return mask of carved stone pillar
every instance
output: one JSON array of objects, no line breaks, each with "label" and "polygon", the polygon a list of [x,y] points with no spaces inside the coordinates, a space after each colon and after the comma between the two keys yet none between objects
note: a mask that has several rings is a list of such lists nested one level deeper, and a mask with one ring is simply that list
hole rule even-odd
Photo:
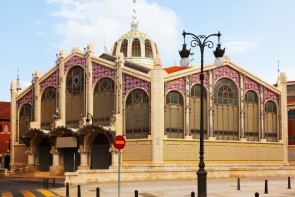
[{"label": "carved stone pillar", "polygon": [[90,153],[88,149],[82,145],[81,144],[78,150],[79,155],[80,153],[80,166],[78,167],[79,171],[81,169],[90,169],[89,163],[88,161],[88,157],[89,153]]}]

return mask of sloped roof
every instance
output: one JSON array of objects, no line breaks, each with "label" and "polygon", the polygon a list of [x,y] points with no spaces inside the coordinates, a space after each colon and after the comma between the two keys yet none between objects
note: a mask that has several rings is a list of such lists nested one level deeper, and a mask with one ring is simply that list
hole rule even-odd
[{"label": "sloped roof", "polygon": [[0,102],[0,119],[10,119],[10,102]]},{"label": "sloped roof", "polygon": [[168,74],[176,72],[187,69],[188,68],[190,67],[173,66],[170,67],[165,68],[162,70],[165,70]]}]

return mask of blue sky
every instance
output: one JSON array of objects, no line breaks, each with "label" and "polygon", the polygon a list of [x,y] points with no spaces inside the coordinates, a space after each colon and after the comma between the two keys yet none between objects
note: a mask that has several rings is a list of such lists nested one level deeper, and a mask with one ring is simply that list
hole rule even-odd
[{"label": "blue sky", "polygon": [[[211,34],[220,31],[222,35],[221,40],[222,46],[226,48],[226,53],[235,63],[271,84],[276,83],[278,66],[278,58],[280,62],[280,71],[286,73],[288,80],[295,80],[294,57],[295,35],[295,0],[250,0],[246,1],[228,0],[223,1],[217,0],[202,1],[198,0],[137,0],[135,8],[139,21],[139,30],[148,34],[154,42],[158,44],[162,60],[163,67],[179,64],[178,50],[180,50],[183,39],[181,34],[183,30],[196,34]],[[1,2],[0,11],[1,24],[0,39],[1,47],[0,47],[2,75],[0,79],[0,101],[10,101],[10,82],[16,79],[18,68],[22,89],[30,84],[32,74],[38,68],[42,74],[55,65],[56,55],[63,48],[67,55],[74,47],[78,47],[82,50],[89,42],[94,45],[95,55],[99,56],[104,50],[104,45],[110,50],[113,43],[123,34],[130,30],[130,24],[133,13],[133,0],[33,0],[29,1],[16,0]],[[206,49],[205,58],[205,64],[215,61],[211,49]],[[192,65],[199,66],[200,62],[198,49],[194,47],[195,55]]]}]

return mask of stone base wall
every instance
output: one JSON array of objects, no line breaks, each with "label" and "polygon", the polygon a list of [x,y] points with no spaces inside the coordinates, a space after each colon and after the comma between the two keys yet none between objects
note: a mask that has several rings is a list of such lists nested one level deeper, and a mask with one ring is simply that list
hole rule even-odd
[{"label": "stone base wall", "polygon": [[139,140],[127,140],[126,145],[124,149],[122,149],[122,162],[151,162],[152,160],[152,141],[150,140],[143,140],[137,139]]}]

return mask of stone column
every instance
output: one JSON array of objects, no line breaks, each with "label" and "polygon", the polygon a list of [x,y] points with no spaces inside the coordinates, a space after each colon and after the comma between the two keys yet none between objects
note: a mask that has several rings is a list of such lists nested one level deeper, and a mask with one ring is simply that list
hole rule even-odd
[{"label": "stone column", "polygon": [[[90,44],[88,44],[87,49],[85,54],[86,64],[86,100],[86,104],[85,102],[86,108],[86,114],[87,112],[90,113],[92,116],[93,114],[93,96],[92,79],[92,61],[91,61],[93,53],[93,46]],[[93,124],[92,121],[91,124]],[[86,115],[87,117],[87,114]]]},{"label": "stone column", "polygon": [[185,92],[186,90],[185,95],[185,119],[184,117],[185,123],[185,139],[192,139],[192,136],[190,136],[190,115],[189,117],[190,113],[190,81],[188,76],[186,76],[185,79]]},{"label": "stone column", "polygon": [[60,164],[60,157],[58,149],[54,146],[53,146],[50,151],[51,155],[52,153],[53,158],[53,162],[52,166],[59,166]]},{"label": "stone column", "polygon": [[16,96],[18,95],[18,91],[17,82],[12,80],[10,89],[11,93],[11,121],[10,119],[11,127],[10,137],[11,143],[10,160],[10,165],[13,166],[14,164],[14,159],[15,161],[14,154],[15,150],[14,148],[16,144],[17,132],[17,107]]},{"label": "stone column", "polygon": [[78,167],[79,171],[81,169],[90,169],[90,166],[88,164],[88,158],[89,152],[87,148],[82,145],[81,144],[78,150],[79,155],[80,153],[80,166]]},{"label": "stone column", "polygon": [[266,142],[266,140],[264,130],[264,120],[265,116],[264,107],[264,91],[262,86],[260,84],[260,126],[261,124],[260,129],[261,129],[260,132],[261,130],[260,135],[260,141],[262,142]]},{"label": "stone column", "polygon": [[245,138],[244,123],[244,114],[245,116],[244,109],[245,94],[244,79],[244,75],[240,74],[240,140],[243,141],[247,141],[247,138]]},{"label": "stone column", "polygon": [[66,81],[64,71],[64,59],[65,55],[63,50],[61,50],[58,57],[57,64],[59,68],[59,104],[58,117],[59,119],[55,121],[56,125],[54,126],[65,126],[65,121],[66,113],[65,115],[66,105],[65,95],[66,85]]},{"label": "stone column", "polygon": [[27,146],[25,153],[27,155],[28,159],[28,165],[34,165],[35,163],[35,151],[33,151],[28,147]]},{"label": "stone column", "polygon": [[209,111],[208,109],[209,117],[209,138],[207,139],[211,140],[215,140],[216,139],[214,135],[214,131],[213,124],[214,124],[213,119],[213,94],[214,96],[213,87],[213,74],[212,70],[209,70]]}]

